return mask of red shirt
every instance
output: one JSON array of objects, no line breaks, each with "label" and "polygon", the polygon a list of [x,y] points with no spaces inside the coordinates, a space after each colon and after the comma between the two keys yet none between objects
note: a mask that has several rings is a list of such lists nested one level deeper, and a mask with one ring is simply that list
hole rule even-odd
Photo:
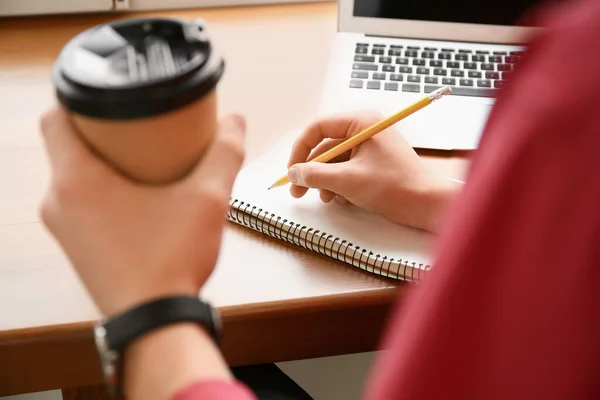
[{"label": "red shirt", "polygon": [[[464,191],[450,212],[441,238],[435,269],[397,308],[385,339],[386,351],[374,369],[366,397],[385,400],[406,399],[600,399],[600,0],[581,0],[543,11],[544,31],[530,46],[514,77],[504,89],[493,110],[479,148],[474,157]],[[181,391],[176,400],[208,398],[213,399],[244,400],[253,398],[243,387],[212,382],[199,384]]]}]

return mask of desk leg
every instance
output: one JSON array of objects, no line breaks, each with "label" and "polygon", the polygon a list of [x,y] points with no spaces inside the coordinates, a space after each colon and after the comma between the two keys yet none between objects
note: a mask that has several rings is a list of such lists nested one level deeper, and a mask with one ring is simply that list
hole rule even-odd
[{"label": "desk leg", "polygon": [[77,388],[62,389],[62,396],[63,400],[112,400],[106,389],[104,385],[97,385],[98,386],[75,387]]}]

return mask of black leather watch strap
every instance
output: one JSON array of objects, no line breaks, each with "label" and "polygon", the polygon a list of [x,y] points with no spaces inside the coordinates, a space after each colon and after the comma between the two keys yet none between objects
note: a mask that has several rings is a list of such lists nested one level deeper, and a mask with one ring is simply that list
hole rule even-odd
[{"label": "black leather watch strap", "polygon": [[109,350],[120,353],[133,341],[139,337],[153,330],[176,323],[191,322],[204,326],[215,341],[219,343],[220,325],[220,319],[217,312],[208,304],[196,297],[188,296],[176,296],[155,300],[144,304],[111,318],[103,324],[106,334],[106,340]]}]

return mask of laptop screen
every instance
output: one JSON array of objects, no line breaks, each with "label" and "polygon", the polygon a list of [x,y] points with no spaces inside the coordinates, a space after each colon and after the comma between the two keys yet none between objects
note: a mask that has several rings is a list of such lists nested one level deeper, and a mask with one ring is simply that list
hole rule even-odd
[{"label": "laptop screen", "polygon": [[541,0],[425,0],[354,0],[354,17],[363,17],[414,20],[479,24],[506,25],[523,25],[522,16],[533,7],[539,4]]}]

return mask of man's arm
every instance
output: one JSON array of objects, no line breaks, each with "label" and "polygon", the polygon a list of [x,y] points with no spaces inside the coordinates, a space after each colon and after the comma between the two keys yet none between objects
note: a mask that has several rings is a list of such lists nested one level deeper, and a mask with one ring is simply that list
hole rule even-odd
[{"label": "man's arm", "polygon": [[182,324],[169,327],[147,334],[132,345],[126,352],[125,367],[125,391],[130,399],[175,399],[251,400],[256,397],[243,385],[235,382],[220,353],[210,336],[199,326],[192,324]]},{"label": "man's arm", "polygon": [[600,394],[596,376],[600,360],[600,300],[597,289],[600,282],[600,253],[598,246],[600,235],[600,130],[598,120],[600,85],[597,74],[600,69],[600,2],[573,2],[571,11],[558,15],[540,40],[531,46],[523,62],[497,102],[461,197],[452,211],[439,248],[439,257],[431,274],[413,294],[388,330],[386,346],[388,350],[376,368],[369,394],[375,399],[505,399],[512,398],[535,399],[595,398]]}]

